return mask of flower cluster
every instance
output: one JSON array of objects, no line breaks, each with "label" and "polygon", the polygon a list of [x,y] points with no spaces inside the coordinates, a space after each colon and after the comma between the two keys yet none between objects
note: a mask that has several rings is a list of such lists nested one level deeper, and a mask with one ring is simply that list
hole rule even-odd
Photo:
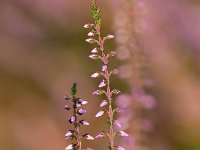
[{"label": "flower cluster", "polygon": [[[72,112],[72,116],[68,119],[69,123],[73,125],[74,129],[70,130],[69,129],[65,135],[65,139],[68,140],[70,139],[71,140],[75,142],[71,144],[66,147],[65,150],[82,150],[82,138],[84,138],[88,140],[94,140],[94,139],[91,135],[87,134],[85,134],[81,135],[80,131],[80,127],[83,126],[87,126],[90,124],[86,121],[82,119],[80,121],[78,117],[86,113],[86,110],[81,108],[81,106],[82,106],[88,103],[88,102],[80,98],[77,98],[76,96],[77,90],[76,85],[77,87],[76,83],[74,83],[71,89],[71,97],[66,96],[64,97],[67,101],[71,102],[71,105],[65,105],[64,107],[67,111],[71,111]],[[84,150],[92,150],[91,148],[87,148]]]},{"label": "flower cluster", "polygon": [[121,92],[117,89],[111,89],[110,84],[111,83],[110,79],[111,75],[116,74],[118,74],[118,70],[116,69],[110,71],[108,67],[110,57],[111,57],[115,56],[116,52],[115,51],[111,51],[105,54],[104,43],[107,40],[114,39],[114,35],[110,34],[109,34],[102,38],[101,35],[101,26],[100,11],[98,7],[96,6],[96,2],[93,0],[92,3],[92,15],[95,22],[94,24],[88,24],[84,25],[84,28],[91,29],[91,30],[88,34],[89,38],[85,41],[91,44],[95,43],[97,45],[95,48],[91,50],[91,54],[88,57],[94,60],[101,60],[102,62],[102,67],[101,71],[96,72],[91,75],[92,78],[97,78],[101,76],[103,78],[102,80],[99,84],[99,89],[93,92],[93,95],[105,95],[106,99],[102,100],[100,107],[102,110],[99,111],[96,115],[97,118],[107,114],[108,117],[107,122],[109,126],[109,132],[103,131],[96,136],[96,140],[97,139],[105,137],[108,137],[109,141],[109,149],[112,150],[116,149],[119,150],[124,150],[124,148],[120,146],[116,146],[114,142],[116,136],[128,136],[128,134],[123,131],[117,129],[121,128],[121,125],[119,121],[115,117],[117,113],[121,112],[120,108],[115,108],[113,105],[113,95],[117,95]]}]

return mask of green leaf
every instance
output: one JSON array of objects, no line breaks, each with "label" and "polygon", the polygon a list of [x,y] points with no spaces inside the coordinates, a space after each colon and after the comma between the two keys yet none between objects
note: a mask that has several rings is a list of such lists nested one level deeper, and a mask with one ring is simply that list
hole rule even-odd
[{"label": "green leaf", "polygon": [[95,21],[96,24],[100,26],[101,24],[100,13],[100,9],[98,8],[95,0],[92,0],[91,12],[92,16]]},{"label": "green leaf", "polygon": [[77,92],[77,83],[74,83],[72,87],[71,88],[71,92],[72,96],[75,96]]}]

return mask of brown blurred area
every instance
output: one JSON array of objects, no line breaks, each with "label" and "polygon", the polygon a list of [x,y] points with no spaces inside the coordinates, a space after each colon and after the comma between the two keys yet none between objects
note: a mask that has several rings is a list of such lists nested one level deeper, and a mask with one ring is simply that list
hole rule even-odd
[{"label": "brown blurred area", "polygon": [[[97,64],[88,59],[88,55],[92,47],[85,42],[86,32],[82,26],[91,20],[90,13],[90,0],[52,0],[46,1],[36,0],[32,1],[22,0],[1,0],[0,3],[0,117],[0,150],[55,150],[64,149],[68,142],[64,140],[64,136],[69,127],[67,120],[69,116],[63,109],[64,101],[63,96],[68,93],[72,83],[77,81],[78,85],[78,95],[83,98],[88,100],[86,119],[91,123],[90,127],[83,128],[83,132],[87,132],[95,136],[102,129],[107,127],[103,120],[94,119],[100,101],[91,94],[96,88],[95,80],[90,79],[90,75],[98,69]],[[145,21],[145,29],[138,36],[150,62],[150,70],[155,81],[155,85],[152,93],[158,101],[158,106],[155,111],[156,127],[152,139],[152,144],[155,150],[200,150],[200,27],[200,3],[196,0],[141,0],[140,2],[144,7],[145,14],[142,19]],[[103,23],[104,31],[115,32],[112,27],[113,18],[112,9],[115,9],[114,0],[109,2],[105,0],[97,1],[102,12]],[[106,149],[106,145],[104,140],[91,142],[83,141],[88,145],[97,150]],[[116,79],[114,85],[124,91],[128,89],[123,82]],[[117,66],[120,62],[114,61],[114,66]]]}]

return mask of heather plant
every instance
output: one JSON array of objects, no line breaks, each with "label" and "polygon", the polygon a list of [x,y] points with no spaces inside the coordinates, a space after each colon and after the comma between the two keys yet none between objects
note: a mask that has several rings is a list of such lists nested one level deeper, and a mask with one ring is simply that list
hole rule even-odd
[{"label": "heather plant", "polygon": [[[84,150],[83,148],[82,147],[82,138],[84,138],[88,140],[94,140],[94,138],[90,135],[86,133],[85,134],[81,134],[80,128],[82,127],[80,126],[88,126],[89,124],[88,122],[82,119],[79,119],[79,115],[80,116],[86,113],[86,110],[82,109],[81,106],[87,104],[88,102],[80,98],[76,97],[77,91],[77,85],[78,84],[74,83],[71,89],[71,95],[70,97],[66,96],[64,97],[68,104],[64,107],[67,111],[71,111],[72,115],[69,119],[69,123],[73,125],[73,129],[70,130],[66,132],[65,139],[68,140],[72,140],[72,143],[65,148],[65,150]],[[93,150],[90,148],[86,148],[85,150],[91,150]],[[70,104],[71,102],[71,106]]]},{"label": "heather plant", "polygon": [[149,142],[147,137],[153,129],[153,121],[149,115],[155,107],[156,103],[155,98],[151,95],[146,93],[145,89],[150,86],[152,82],[149,78],[149,68],[147,58],[139,42],[137,36],[144,26],[144,22],[142,19],[142,15],[144,11],[144,5],[139,4],[138,0],[126,0],[119,2],[115,14],[115,29],[117,36],[117,58],[124,61],[123,65],[119,67],[120,72],[119,77],[127,81],[127,83],[131,89],[130,94],[124,94],[117,97],[117,105],[122,107],[125,111],[120,114],[119,119],[124,126],[124,129],[128,130],[131,133],[129,137],[120,141],[121,145],[128,149],[140,150],[145,149],[149,150],[150,148]]},{"label": "heather plant", "polygon": [[97,46],[93,49],[91,50],[91,54],[88,56],[93,60],[99,60],[102,62],[101,71],[96,72],[91,75],[92,78],[95,78],[102,77],[102,81],[100,83],[98,87],[99,89],[93,92],[93,95],[105,95],[106,99],[104,99],[101,103],[99,108],[103,109],[96,114],[96,118],[100,117],[104,115],[107,115],[107,119],[106,121],[109,127],[109,131],[102,131],[94,138],[98,139],[102,138],[107,137],[109,142],[108,149],[112,150],[116,149],[120,150],[124,150],[124,148],[116,145],[115,140],[116,136],[127,136],[129,135],[125,132],[121,130],[117,130],[117,128],[121,128],[121,124],[120,123],[117,119],[117,114],[121,112],[122,111],[118,108],[114,106],[114,100],[113,96],[121,93],[118,89],[111,89],[111,77],[112,75],[116,75],[119,71],[116,69],[110,70],[108,66],[109,65],[109,61],[111,57],[115,56],[116,52],[112,51],[106,52],[104,47],[104,43],[106,40],[110,40],[114,38],[114,35],[110,34],[106,35],[107,36],[102,37],[101,32],[101,27],[102,21],[100,15],[100,10],[97,6],[95,0],[92,0],[92,4],[91,13],[94,20],[94,24],[88,24],[84,25],[84,28],[91,29],[91,30],[88,34],[89,38],[85,41],[91,44],[96,44]]}]

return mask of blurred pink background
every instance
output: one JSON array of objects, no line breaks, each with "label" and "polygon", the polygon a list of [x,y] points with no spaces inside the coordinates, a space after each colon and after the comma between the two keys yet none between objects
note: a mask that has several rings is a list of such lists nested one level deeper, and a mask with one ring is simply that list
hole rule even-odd
[{"label": "blurred pink background", "polygon": [[[1,0],[0,5],[0,98],[0,149],[5,150],[63,150],[69,142],[64,140],[64,136],[66,132],[70,127],[67,121],[69,116],[63,108],[65,103],[63,96],[70,93],[69,90],[73,82],[78,82],[78,95],[83,98],[88,100],[86,119],[91,123],[90,127],[84,127],[82,132],[87,132],[94,136],[102,129],[107,128],[104,119],[95,119],[95,115],[100,103],[99,98],[90,95],[97,87],[98,82],[94,80],[90,79],[90,75],[101,68],[99,64],[88,59],[88,55],[92,47],[85,42],[87,31],[82,27],[85,23],[92,22],[90,14],[90,0],[52,0],[46,1],[36,0],[32,1],[24,0]],[[150,90],[149,93],[155,97],[157,101],[157,107],[153,110],[151,115],[154,121],[154,129],[149,138],[152,150],[200,150],[200,144],[200,32],[200,2],[197,0],[137,0],[136,3],[141,7],[136,11],[135,16],[139,18],[141,22],[138,28],[139,32],[136,36],[145,53],[148,58],[148,66],[150,71],[150,75],[153,79],[153,85]],[[118,0],[101,0],[97,1],[102,13],[104,33],[117,33],[114,27],[115,17],[118,10],[122,6],[117,6]],[[113,78],[113,85],[125,93],[132,91],[127,82],[120,78]],[[96,150],[107,149],[105,139],[98,141],[84,141],[85,145],[89,145]],[[117,48],[117,40],[106,45],[108,49]],[[114,58],[112,65],[116,67],[125,62]]]}]

